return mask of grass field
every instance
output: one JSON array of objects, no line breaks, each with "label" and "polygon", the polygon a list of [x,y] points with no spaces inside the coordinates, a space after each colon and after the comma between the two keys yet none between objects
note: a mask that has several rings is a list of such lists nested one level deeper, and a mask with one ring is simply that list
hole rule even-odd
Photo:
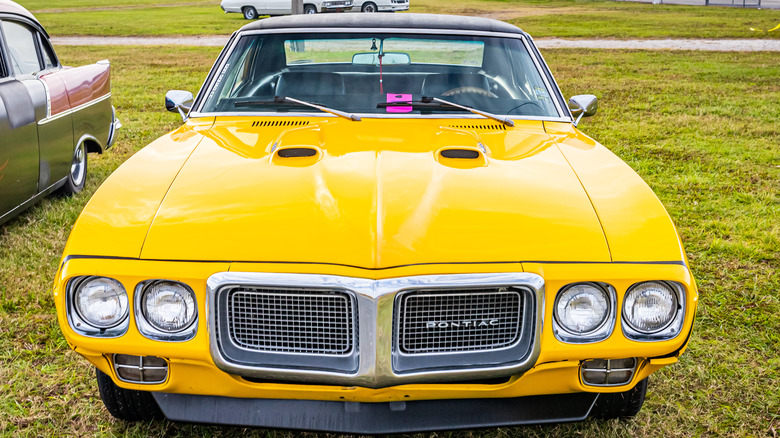
[{"label": "grass field", "polygon": [[[601,99],[599,114],[579,125],[586,132],[602,142],[633,166],[655,190],[677,223],[699,283],[701,298],[691,344],[679,362],[652,377],[645,407],[634,420],[588,421],[581,423],[435,435],[467,437],[603,436],[607,437],[776,436],[780,433],[780,358],[780,301],[776,292],[780,289],[780,124],[780,67],[775,53],[727,53],[553,50],[544,53],[565,94],[594,93]],[[66,346],[57,325],[49,289],[72,222],[102,180],[127,157],[180,122],[179,116],[163,111],[164,91],[175,88],[197,90],[219,49],[210,48],[90,48],[68,47],[58,49],[61,59],[72,66],[105,58],[112,59],[114,104],[124,125],[116,146],[104,156],[90,155],[90,174],[85,192],[74,199],[49,198],[0,229],[0,436],[243,436],[249,434],[277,437],[294,436],[290,433],[185,425],[166,422],[129,425],[113,420],[100,403],[92,369]]]},{"label": "grass field", "polygon": [[[780,23],[780,10],[762,10],[738,8],[669,5],[658,5],[600,0],[454,0],[445,2],[440,0],[411,0],[411,12],[480,15],[504,20],[519,26],[536,37],[601,38],[780,38],[780,31],[768,32],[754,32],[750,28],[768,30]],[[158,3],[151,0],[60,0],[55,3],[45,0],[19,0],[21,4],[34,12],[50,34],[59,36],[74,35],[227,35],[248,22],[238,14],[223,14],[218,0],[164,0]]]}]

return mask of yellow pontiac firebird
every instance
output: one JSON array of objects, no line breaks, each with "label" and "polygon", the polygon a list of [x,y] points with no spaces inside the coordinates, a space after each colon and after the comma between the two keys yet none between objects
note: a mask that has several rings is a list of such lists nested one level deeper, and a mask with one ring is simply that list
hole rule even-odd
[{"label": "yellow pontiac firebird", "polygon": [[296,16],[260,20],[236,32],[220,55],[196,98],[184,91],[168,92],[166,106],[186,117],[184,125],[150,144],[122,165],[95,194],[73,228],[53,287],[59,321],[69,345],[96,367],[101,398],[111,415],[130,421],[164,417],[183,421],[357,433],[385,433],[508,425],[633,416],[642,406],[650,373],[676,362],[688,343],[697,303],[697,290],[676,230],[663,206],[642,179],[614,154],[576,129],[577,121],[596,112],[596,97],[582,94],[566,102],[530,36],[512,25],[488,19],[412,14],[370,16]]}]

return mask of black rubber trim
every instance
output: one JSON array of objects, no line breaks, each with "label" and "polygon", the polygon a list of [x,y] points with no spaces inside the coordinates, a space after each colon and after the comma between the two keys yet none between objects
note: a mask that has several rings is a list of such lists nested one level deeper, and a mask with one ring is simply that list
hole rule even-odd
[{"label": "black rubber trim", "polygon": [[356,434],[382,434],[478,428],[577,421],[586,419],[599,395],[594,393],[581,393],[510,398],[407,401],[376,403],[275,399],[250,399],[167,393],[153,393],[154,398],[167,418],[174,421],[285,429],[321,431]]},{"label": "black rubber trim", "polygon": [[441,151],[441,156],[452,159],[475,159],[479,158],[480,153],[474,150],[464,149],[446,149]]},{"label": "black rubber trim", "polygon": [[293,148],[282,149],[277,152],[278,156],[284,158],[310,157],[314,156],[318,153],[315,149],[303,147]]},{"label": "black rubber trim", "polygon": [[474,265],[497,264],[517,264],[528,263],[551,264],[579,264],[630,265],[675,265],[686,266],[685,262],[681,261],[673,261],[613,262],[571,261],[538,261],[534,260],[522,261],[497,261],[475,262],[440,262],[418,263],[400,265],[377,268],[368,268],[360,266],[345,264],[322,262],[278,261],[253,261],[231,260],[195,260],[173,259],[150,259],[133,257],[85,255],[69,255],[64,258],[63,264],[72,259],[97,259],[120,260],[130,260],[164,262],[218,263],[288,264],[295,265],[320,265],[337,266],[368,270],[373,271],[378,271],[415,266],[440,265]]}]

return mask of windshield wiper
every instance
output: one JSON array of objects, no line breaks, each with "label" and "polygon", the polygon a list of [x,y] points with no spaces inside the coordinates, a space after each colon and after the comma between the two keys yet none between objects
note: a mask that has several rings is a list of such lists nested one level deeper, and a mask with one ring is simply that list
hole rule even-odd
[{"label": "windshield wiper", "polygon": [[411,106],[417,109],[423,109],[440,108],[443,106],[449,106],[474,113],[481,116],[498,121],[508,126],[513,127],[515,122],[512,119],[469,107],[438,98],[424,96],[418,101],[402,101],[382,103],[377,104],[377,108]]},{"label": "windshield wiper", "polygon": [[237,102],[233,105],[237,107],[264,105],[276,105],[281,104],[306,106],[317,109],[321,111],[354,121],[362,121],[359,116],[346,112],[326,107],[321,105],[292,98],[283,96],[277,96],[272,100],[254,100]]}]

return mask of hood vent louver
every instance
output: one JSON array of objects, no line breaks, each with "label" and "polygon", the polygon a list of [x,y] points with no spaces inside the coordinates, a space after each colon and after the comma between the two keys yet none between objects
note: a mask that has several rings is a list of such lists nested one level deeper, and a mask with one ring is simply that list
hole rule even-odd
[{"label": "hood vent louver", "polygon": [[293,147],[281,149],[277,152],[278,156],[282,158],[292,158],[311,157],[317,155],[317,150],[312,148],[302,147]]},{"label": "hood vent louver", "polygon": [[476,130],[499,131],[506,131],[506,126],[500,123],[494,124],[489,124],[480,123],[476,124],[453,124],[448,126],[451,128],[463,129]]},{"label": "hood vent louver", "polygon": [[251,127],[283,126],[305,126],[309,124],[309,121],[301,120],[297,121],[293,120],[269,120],[265,121],[253,121]]},{"label": "hood vent louver", "polygon": [[446,158],[457,159],[476,159],[480,157],[480,153],[478,151],[470,149],[445,149],[440,152],[441,155]]}]

